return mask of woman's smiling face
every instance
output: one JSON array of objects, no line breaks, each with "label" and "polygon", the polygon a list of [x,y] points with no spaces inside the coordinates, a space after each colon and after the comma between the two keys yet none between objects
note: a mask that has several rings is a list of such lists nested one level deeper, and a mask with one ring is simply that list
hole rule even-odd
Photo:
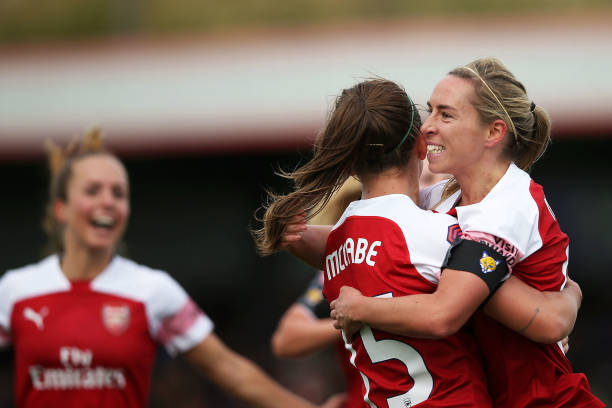
[{"label": "woman's smiling face", "polygon": [[487,125],[482,123],[472,101],[475,99],[474,87],[471,81],[449,74],[436,85],[428,103],[430,113],[421,127],[421,131],[426,137],[428,148],[427,158],[429,162],[429,168],[434,173],[447,173],[456,176],[462,173],[474,163],[478,162],[484,151],[484,144],[489,130]]},{"label": "woman's smiling face", "polygon": [[117,159],[110,155],[102,154],[96,154],[79,159],[72,163],[71,175],[67,185],[66,201],[57,200],[55,204],[55,213],[58,220],[64,227],[65,249],[74,244],[95,251],[113,251],[126,228],[130,210],[128,178],[125,168]]}]

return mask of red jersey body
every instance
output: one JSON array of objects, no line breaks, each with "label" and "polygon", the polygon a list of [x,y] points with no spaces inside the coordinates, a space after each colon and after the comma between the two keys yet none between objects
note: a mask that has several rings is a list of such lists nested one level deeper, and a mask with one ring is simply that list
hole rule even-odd
[{"label": "red jersey body", "polygon": [[147,407],[149,387],[156,345],[162,343],[171,354],[189,349],[203,340],[212,329],[212,323],[189,298],[182,288],[166,272],[156,271],[117,256],[104,271],[90,282],[71,282],[61,273],[58,256],[51,256],[36,264],[6,273],[0,281],[0,344],[7,345],[12,342],[15,350],[15,399],[18,407]]},{"label": "red jersey body", "polygon": [[[406,195],[388,195],[354,202],[349,206],[332,231],[327,241],[324,293],[329,302],[337,298],[341,286],[349,286],[359,289],[365,296],[400,296],[434,292],[439,280],[441,267],[450,244],[447,240],[449,232],[456,230],[456,221],[453,217],[421,210]],[[478,350],[471,334],[464,328],[454,335],[440,340],[415,339],[382,332],[365,325],[353,339],[345,339],[354,366],[360,371],[363,381],[363,407],[395,408],[418,407],[491,407]]]},{"label": "red jersey body", "polygon": [[[506,173],[481,202],[475,204],[453,208],[460,195],[460,190],[435,207],[437,211],[455,213],[463,233],[463,238],[475,240],[489,245],[505,256],[510,270],[523,281],[542,291],[557,291],[562,289],[567,279],[569,239],[561,230],[545,198],[542,187],[534,182],[527,174],[512,163]],[[477,339],[484,357],[488,380],[495,407],[505,408],[536,407],[604,407],[602,403],[590,393],[590,388],[584,374],[573,372],[571,365],[558,344],[548,345],[535,343],[489,318],[482,313],[476,312],[474,322]],[[426,209],[440,202],[444,182],[423,191],[421,195],[421,205]]]}]

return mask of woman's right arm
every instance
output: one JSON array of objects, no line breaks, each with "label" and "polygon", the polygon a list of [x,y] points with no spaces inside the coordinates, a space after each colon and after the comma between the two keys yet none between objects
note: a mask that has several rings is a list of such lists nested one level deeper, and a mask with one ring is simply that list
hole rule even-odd
[{"label": "woman's right arm", "polygon": [[377,329],[404,336],[436,339],[448,336],[459,330],[489,294],[489,287],[481,278],[470,272],[446,269],[442,274],[436,291],[428,294],[418,294],[386,298],[374,298],[364,296],[356,289],[345,286],[341,288],[339,297],[331,303],[331,316],[335,321],[336,328],[342,329],[349,335],[358,328],[358,323],[363,323]]},{"label": "woman's right arm", "polygon": [[500,287],[484,306],[485,313],[504,325],[535,342],[544,343],[554,343],[568,336],[574,326],[582,299],[582,293],[578,284],[569,278],[563,291],[558,292],[548,291],[542,292],[528,285],[515,276],[512,276],[506,281]]},{"label": "woman's right arm", "polygon": [[[331,316],[336,320],[335,327],[352,333],[361,322],[378,329],[401,335],[422,338],[441,338],[455,333],[486,298],[489,294],[487,285],[474,274],[463,271],[445,269],[441,277],[439,285],[434,293],[413,295],[391,298],[372,298],[364,296],[356,289],[343,287],[338,298],[331,303],[332,311]],[[581,299],[581,293],[578,285],[570,279],[562,292],[541,292],[527,285],[515,277],[511,277],[497,291],[485,308],[485,312],[501,323],[534,341],[542,343],[553,343],[567,336],[573,326]]]}]

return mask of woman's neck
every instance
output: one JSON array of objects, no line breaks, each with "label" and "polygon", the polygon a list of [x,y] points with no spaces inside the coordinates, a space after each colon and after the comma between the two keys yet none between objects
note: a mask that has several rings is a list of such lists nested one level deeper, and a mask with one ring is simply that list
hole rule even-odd
[{"label": "woman's neck", "polygon": [[461,196],[459,206],[468,205],[480,202],[502,178],[508,169],[510,161],[504,161],[482,168],[477,168],[459,175],[455,175],[461,190]]},{"label": "woman's neck", "polygon": [[97,252],[80,249],[75,249],[67,247],[65,250],[61,259],[61,267],[62,271],[67,278],[74,281],[81,280],[91,280],[104,271],[110,262],[113,256],[112,252],[102,251]]},{"label": "woman's neck", "polygon": [[418,205],[419,197],[418,174],[413,174],[415,169],[400,169],[394,168],[378,174],[362,176],[361,180],[363,185],[362,190],[362,199],[366,199],[393,194],[401,194],[409,196]]}]

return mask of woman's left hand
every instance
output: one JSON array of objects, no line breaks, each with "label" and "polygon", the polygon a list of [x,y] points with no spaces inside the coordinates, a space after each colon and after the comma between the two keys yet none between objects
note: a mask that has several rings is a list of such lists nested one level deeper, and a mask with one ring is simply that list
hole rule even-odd
[{"label": "woman's left hand", "polygon": [[360,291],[354,288],[346,286],[343,286],[340,290],[339,296],[335,300],[330,303],[331,312],[330,316],[334,321],[334,327],[343,330],[349,340],[360,328],[362,324],[356,316],[360,304],[365,297],[361,293]]}]

